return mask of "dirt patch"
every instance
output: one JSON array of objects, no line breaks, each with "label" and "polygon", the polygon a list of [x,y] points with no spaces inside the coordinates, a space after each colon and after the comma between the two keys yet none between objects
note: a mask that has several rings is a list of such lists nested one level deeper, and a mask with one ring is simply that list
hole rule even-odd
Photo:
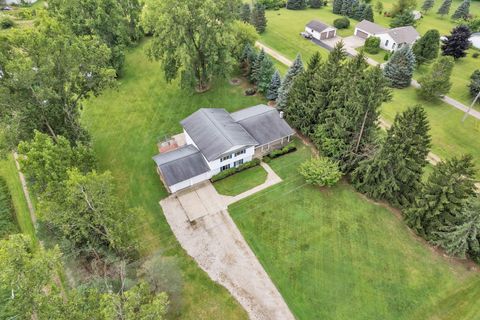
[{"label": "dirt patch", "polygon": [[229,83],[232,85],[236,86],[240,85],[243,81],[241,78],[235,77],[237,78],[233,78],[229,80]]}]

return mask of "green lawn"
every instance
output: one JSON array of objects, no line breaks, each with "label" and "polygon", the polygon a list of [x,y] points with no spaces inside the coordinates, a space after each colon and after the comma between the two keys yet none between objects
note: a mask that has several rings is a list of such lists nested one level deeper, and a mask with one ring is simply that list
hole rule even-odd
[{"label": "green lawn", "polygon": [[242,193],[248,190],[265,182],[267,176],[267,172],[261,166],[257,166],[252,168],[242,171],[224,179],[218,181],[214,183],[215,189],[221,194],[229,196],[234,196]]},{"label": "green lawn", "polygon": [[265,102],[260,97],[245,97],[240,86],[230,86],[227,81],[216,82],[209,92],[202,94],[180,89],[178,80],[170,84],[165,82],[160,64],[147,59],[144,52],[145,43],[127,54],[124,75],[119,81],[118,89],[107,90],[99,97],[88,101],[82,119],[92,136],[93,144],[101,169],[112,171],[119,187],[119,195],[127,200],[130,206],[142,208],[146,213],[147,219],[138,221],[138,226],[142,231],[142,242],[145,246],[144,255],[161,251],[168,256],[175,256],[184,281],[182,298],[183,306],[178,319],[247,319],[246,313],[224,288],[214,283],[180,247],[162,213],[159,203],[167,194],[156,172],[152,156],[157,153],[156,142],[165,135],[181,132],[180,120],[202,107],[220,107],[231,111]]},{"label": "green lawn", "polygon": [[285,181],[229,207],[230,213],[251,247],[280,291],[292,311],[298,319],[410,319],[478,319],[480,315],[480,276],[462,265],[451,263],[413,235],[398,216],[382,206],[373,203],[354,191],[347,183],[341,183],[331,189],[322,189],[306,185],[297,172],[297,166],[311,155],[307,147],[300,147],[298,151],[272,161],[270,165]]},{"label": "green lawn", "polygon": [[33,226],[28,208],[21,185],[16,167],[14,161],[13,157],[10,153],[7,158],[8,159],[0,160],[0,175],[6,180],[9,190],[11,194],[16,214],[17,221],[20,228],[21,232],[30,236],[36,241],[36,236],[34,226]]}]

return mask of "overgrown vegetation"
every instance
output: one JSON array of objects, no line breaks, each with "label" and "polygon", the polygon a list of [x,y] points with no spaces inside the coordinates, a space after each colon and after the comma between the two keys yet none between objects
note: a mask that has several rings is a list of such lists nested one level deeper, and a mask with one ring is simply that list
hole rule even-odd
[{"label": "overgrown vegetation", "polygon": [[7,185],[5,180],[0,176],[0,240],[11,234],[18,232],[18,228],[16,223],[15,214],[10,192]]}]

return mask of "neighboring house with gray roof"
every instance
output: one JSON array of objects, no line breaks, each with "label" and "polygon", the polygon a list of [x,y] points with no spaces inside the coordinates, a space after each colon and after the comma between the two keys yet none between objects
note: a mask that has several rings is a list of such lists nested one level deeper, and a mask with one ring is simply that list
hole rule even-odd
[{"label": "neighboring house with gray roof", "polygon": [[323,40],[332,38],[336,36],[336,31],[337,29],[333,27],[323,23],[317,20],[312,20],[307,24],[305,28],[305,32],[309,34],[314,38],[318,40]]},{"label": "neighboring house with gray roof", "polygon": [[276,109],[262,104],[235,112],[231,114],[224,109],[208,108],[202,108],[180,122],[183,127],[183,133],[185,140],[185,145],[177,149],[156,155],[153,159],[157,166],[157,170],[163,182],[172,193],[209,179],[214,175],[222,171],[242,164],[251,160],[255,157],[260,157],[276,148],[280,148],[290,141],[295,133],[282,117]]},{"label": "neighboring house with gray roof", "polygon": [[363,20],[356,25],[354,34],[359,37],[365,39],[369,37],[374,36],[380,38],[380,47],[385,50],[391,51],[400,48],[404,45],[412,45],[420,36],[414,27],[410,26],[400,27],[391,29],[385,28],[372,22],[365,20]]}]

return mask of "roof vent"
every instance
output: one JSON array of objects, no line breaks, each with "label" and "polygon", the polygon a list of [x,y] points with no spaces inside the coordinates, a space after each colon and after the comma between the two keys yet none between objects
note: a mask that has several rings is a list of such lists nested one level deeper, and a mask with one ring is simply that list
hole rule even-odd
[{"label": "roof vent", "polygon": [[284,117],[284,113],[285,112],[281,111],[279,113],[280,118],[283,119]]}]

